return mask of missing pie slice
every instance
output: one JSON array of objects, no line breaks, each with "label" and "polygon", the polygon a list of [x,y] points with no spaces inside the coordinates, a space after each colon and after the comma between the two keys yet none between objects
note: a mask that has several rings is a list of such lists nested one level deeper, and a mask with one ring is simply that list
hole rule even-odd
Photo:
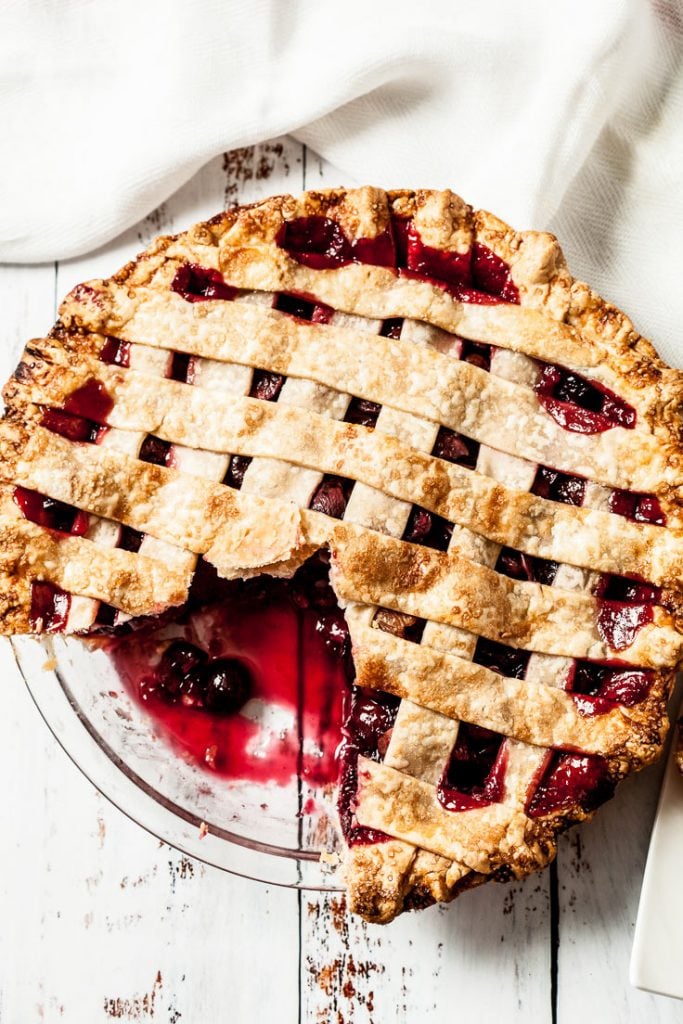
[{"label": "missing pie slice", "polygon": [[263,575],[289,577],[328,551],[339,635],[350,634],[354,679],[346,714],[337,794],[350,905],[369,920],[387,922],[403,909],[449,899],[482,881],[523,876],[553,859],[557,832],[591,814],[625,775],[659,757],[666,728],[666,703],[683,649],[680,610],[683,546],[681,417],[682,374],[665,365],[624,315],[571,276],[553,236],[514,229],[447,192],[364,189],[285,195],[227,212],[178,236],[162,238],[110,279],[80,285],[65,299],[50,335],[30,342],[5,393],[7,412],[0,428],[0,620],[3,633],[88,633],[184,605],[198,564],[229,581]]}]

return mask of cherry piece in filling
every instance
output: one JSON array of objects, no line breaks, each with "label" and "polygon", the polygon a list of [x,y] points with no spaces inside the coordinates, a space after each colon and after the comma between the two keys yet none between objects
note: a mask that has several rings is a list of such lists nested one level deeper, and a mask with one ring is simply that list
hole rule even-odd
[{"label": "cherry piece in filling", "polygon": [[211,661],[202,672],[202,687],[205,706],[212,712],[222,714],[231,714],[239,710],[249,698],[252,688],[250,673],[243,663],[234,658],[223,658]]},{"label": "cherry piece in filling", "polygon": [[576,373],[558,365],[548,364],[543,367],[535,387],[535,391],[539,402],[558,424],[569,431],[587,434],[600,433],[617,426],[629,429],[635,428],[637,416],[636,411],[631,405],[600,383],[587,379]]},{"label": "cherry piece in filling", "polygon": [[562,473],[546,466],[539,466],[531,491],[534,495],[547,499],[575,506],[581,506],[584,499],[586,479]]},{"label": "cherry piece in filling", "polygon": [[358,754],[379,761],[385,754],[389,743],[399,704],[398,699],[387,694],[359,688],[354,686],[349,698],[349,708],[343,729],[344,739],[340,754],[340,773],[338,783],[338,809],[340,822],[346,842],[350,845],[368,845],[387,840],[386,834],[378,830],[359,825],[355,816],[355,805],[358,788]]},{"label": "cherry piece in filling", "polygon": [[440,427],[432,454],[441,459],[470,468],[475,468],[479,452],[479,443],[456,433],[448,428]]},{"label": "cherry piece in filling", "polygon": [[396,340],[400,339],[404,318],[390,318],[383,321],[379,332],[380,336]]},{"label": "cherry piece in filling", "polygon": [[379,403],[372,402],[357,398],[353,398],[350,403],[344,418],[345,422],[349,422],[368,427],[374,427],[381,408]]},{"label": "cherry piece in filling", "polygon": [[477,642],[473,659],[475,663],[507,677],[520,679],[524,677],[531,652],[509,647],[499,643],[480,637]]},{"label": "cherry piece in filling", "polygon": [[447,551],[449,546],[453,528],[452,524],[443,518],[418,506],[413,506],[402,538],[410,543],[419,544],[436,550]]},{"label": "cherry piece in filling", "polygon": [[325,477],[316,490],[308,508],[338,519],[342,519],[354,481],[330,475]]},{"label": "cherry piece in filling", "polygon": [[44,581],[31,583],[31,601],[29,617],[32,628],[37,631],[48,632],[60,632],[66,627],[71,599],[69,594],[54,584]]},{"label": "cherry piece in filling", "polygon": [[223,481],[226,485],[236,489],[240,489],[242,485],[246,471],[252,460],[251,457],[245,456],[233,455],[230,460],[229,466]]},{"label": "cherry piece in filling", "polygon": [[325,325],[331,320],[335,312],[333,308],[319,301],[313,296],[306,293],[277,293],[273,303],[273,308],[285,313],[297,319]]},{"label": "cherry piece in filling", "polygon": [[87,513],[67,504],[23,487],[17,486],[14,491],[14,499],[21,510],[26,519],[38,525],[57,532],[77,536],[82,536],[87,532],[89,525],[89,517]]},{"label": "cherry piece in filling", "polygon": [[520,299],[518,290],[511,278],[509,266],[505,261],[486,246],[480,243],[475,243],[472,252],[472,284],[478,290],[501,298],[509,303],[519,303]]},{"label": "cherry piece in filling", "polygon": [[239,291],[226,283],[218,270],[204,267],[196,264],[186,264],[178,269],[171,284],[171,290],[182,296],[187,302],[196,302],[212,300],[233,300]]},{"label": "cherry piece in filling", "polygon": [[256,370],[253,375],[252,384],[249,394],[252,397],[265,401],[276,401],[280,393],[284,381],[284,377],[278,374],[262,370]]},{"label": "cherry piece in filling", "polygon": [[123,367],[129,367],[130,363],[130,343],[108,335],[100,351],[99,356],[100,360],[106,363]]},{"label": "cherry piece in filling", "polygon": [[534,581],[546,585],[551,585],[557,572],[558,563],[548,560],[528,555],[510,548],[503,548],[500,553],[495,567],[496,571],[511,578],[521,580]]},{"label": "cherry piece in filling", "polygon": [[66,412],[91,420],[97,423],[105,423],[113,407],[113,400],[106,389],[103,383],[92,378],[69,395],[64,404],[64,408]]},{"label": "cherry piece in filling", "polygon": [[461,360],[486,371],[490,371],[491,351],[491,346],[469,341],[463,341],[460,358]]},{"label": "cherry piece in filling", "polygon": [[153,435],[149,435],[145,437],[140,449],[139,458],[142,462],[163,466],[168,466],[171,458],[171,444]]},{"label": "cherry piece in filling", "polygon": [[57,409],[49,408],[44,410],[41,419],[41,425],[52,432],[60,435],[73,442],[97,443],[108,429],[88,419],[68,413]]},{"label": "cherry piece in filling", "polygon": [[446,810],[458,812],[500,801],[504,793],[504,783],[507,755],[503,736],[489,730],[466,723],[461,723],[458,730],[458,737],[445,772],[437,787],[437,799]]},{"label": "cherry piece in filling", "polygon": [[323,638],[328,649],[341,657],[347,655],[350,650],[350,639],[348,626],[340,610],[336,610],[320,616],[316,621],[316,630]]},{"label": "cherry piece in filling", "polygon": [[568,692],[589,696],[593,696],[628,707],[633,707],[645,700],[651,689],[653,682],[653,673],[648,670],[607,665],[585,661],[576,661],[571,671],[567,686]]},{"label": "cherry piece in filling", "polygon": [[609,507],[612,512],[634,521],[662,526],[666,524],[666,518],[658,499],[655,495],[632,492],[624,490],[614,490],[609,499]]},{"label": "cherry piece in filling", "polygon": [[174,352],[172,358],[170,372],[168,375],[171,379],[185,383],[192,384],[194,380],[194,368],[192,356],[186,353]]},{"label": "cherry piece in filling", "polygon": [[374,238],[359,238],[352,242],[346,236],[338,222],[326,217],[313,215],[298,218],[284,222],[275,242],[299,263],[317,269],[331,269],[355,262],[391,267],[395,265],[393,236],[388,230]]},{"label": "cherry piece in filling", "polygon": [[539,783],[527,805],[526,812],[532,818],[542,816],[577,806],[586,811],[592,811],[612,797],[616,783],[610,778],[607,762],[599,756],[573,754],[555,751],[550,755],[549,763]]},{"label": "cherry piece in filling", "polygon": [[604,575],[600,578],[596,591],[599,605],[598,618],[598,632],[602,640],[614,650],[622,650],[632,645],[639,630],[653,620],[653,607],[661,598],[661,589],[648,583],[617,576]]}]

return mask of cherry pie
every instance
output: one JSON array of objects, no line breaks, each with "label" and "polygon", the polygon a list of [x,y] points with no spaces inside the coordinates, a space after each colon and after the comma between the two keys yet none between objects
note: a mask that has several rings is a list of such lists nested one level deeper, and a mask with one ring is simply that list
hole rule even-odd
[{"label": "cherry pie", "polygon": [[[1,511],[0,614],[4,633],[88,632],[167,612],[186,601],[197,563],[227,579],[304,574],[317,552],[329,551],[341,655],[349,631],[354,675],[346,710],[337,794],[350,905],[369,920],[387,922],[403,909],[449,899],[486,879],[520,877],[553,859],[557,832],[591,815],[623,776],[658,757],[666,729],[666,704],[682,649],[683,530],[681,420],[682,375],[663,364],[625,315],[570,276],[554,236],[517,231],[448,192],[361,189],[282,196],[224,213],[178,236],[162,238],[112,278],[80,285],[67,297],[49,337],[30,342],[5,393],[7,412],[0,428]],[[197,667],[193,652],[173,650],[173,665]]]}]

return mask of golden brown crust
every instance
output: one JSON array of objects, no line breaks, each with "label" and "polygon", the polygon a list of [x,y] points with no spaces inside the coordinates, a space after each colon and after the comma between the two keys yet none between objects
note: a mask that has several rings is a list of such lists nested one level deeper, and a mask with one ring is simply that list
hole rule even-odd
[{"label": "golden brown crust", "polygon": [[[402,909],[448,899],[486,879],[524,875],[552,858],[557,830],[590,815],[577,804],[534,818],[527,809],[551,747],[602,756],[613,781],[657,756],[664,738],[666,700],[681,652],[683,541],[681,421],[682,374],[665,366],[625,316],[570,276],[556,238],[546,233],[516,231],[486,212],[474,211],[452,192],[361,189],[279,196],[220,215],[174,238],[162,238],[111,278],[78,286],[65,300],[50,336],[31,342],[4,393],[9,412],[0,429],[1,630],[9,633],[41,630],[31,613],[32,582],[47,580],[83,600],[67,629],[88,628],[101,600],[132,616],[154,612],[183,601],[199,553],[226,577],[290,573],[322,545],[333,550],[332,584],[346,609],[359,683],[402,698],[383,762],[361,760],[357,821],[394,837],[384,843],[350,848],[345,870],[352,907],[372,921],[388,921]],[[312,215],[334,221],[350,245],[382,240],[398,216],[431,251],[464,258],[483,247],[504,261],[521,302],[474,303],[456,298],[428,276],[350,260],[322,270],[299,261],[278,244],[287,221]],[[636,428],[570,435],[546,413],[533,392],[538,359],[559,363],[615,391],[637,411]],[[460,813],[445,810],[436,790],[463,720],[504,735],[505,789],[502,799]],[[634,576],[667,588],[665,602],[625,645],[612,650],[601,628],[592,572]],[[590,715],[564,688],[571,658],[608,659],[651,670],[649,694],[633,708],[618,704]],[[44,408],[63,410],[76,391],[96,385],[112,400],[98,420],[109,428],[99,445],[74,443],[42,426]],[[12,496],[16,484],[88,512],[87,536],[60,538],[25,518]],[[189,263],[216,271],[238,292],[234,302],[189,302],[170,288],[179,269]],[[478,636],[532,652],[525,679],[510,679],[471,662]],[[500,545],[561,564],[552,586],[510,579],[495,570]],[[538,463],[588,480],[582,508],[529,494]],[[455,525],[445,554],[401,540],[414,504]],[[610,511],[610,487],[656,495],[669,527],[628,520]],[[345,476],[354,486],[342,522],[306,508],[324,473]],[[331,323],[304,323],[270,308],[272,291],[303,294],[338,310]],[[432,455],[440,427],[455,431],[482,445],[475,470]],[[276,405],[248,396],[254,368],[287,376]],[[141,462],[140,445],[149,433],[173,446],[174,469]],[[351,396],[382,405],[375,428],[343,422]],[[493,346],[490,371],[457,358],[463,338]],[[168,379],[169,353],[193,356],[196,386]],[[233,454],[253,459],[240,492],[220,483]],[[146,534],[140,553],[115,547],[119,522]],[[128,345],[128,366],[109,365],[100,359],[114,338]],[[404,319],[399,340],[379,335],[383,319]],[[419,620],[427,620],[419,646],[403,636]]]}]

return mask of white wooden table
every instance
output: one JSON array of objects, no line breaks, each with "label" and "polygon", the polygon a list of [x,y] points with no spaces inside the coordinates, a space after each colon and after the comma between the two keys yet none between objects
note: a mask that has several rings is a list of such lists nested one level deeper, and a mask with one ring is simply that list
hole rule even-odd
[{"label": "white wooden table", "polygon": [[[487,885],[450,906],[405,916],[384,930],[346,918],[340,898],[268,887],[192,862],[151,837],[98,794],[61,751],[42,722],[3,642],[0,652],[3,702],[0,718],[0,768],[4,793],[0,806],[0,1024],[108,1024],[111,1020],[192,1024],[305,1021],[338,1024],[431,1024],[449,1021],[566,1023],[683,1022],[683,1002],[638,992],[628,985],[628,966],[635,916],[660,772],[654,768],[626,784],[592,824],[563,838],[554,869],[513,886]],[[33,267],[0,267],[3,381],[26,339],[43,333],[53,321],[56,302],[79,280],[110,274],[160,232],[177,231],[235,201],[248,202],[275,192],[340,184],[340,176],[295,141],[285,139],[216,159],[178,193],[114,243],[82,259]]]}]

